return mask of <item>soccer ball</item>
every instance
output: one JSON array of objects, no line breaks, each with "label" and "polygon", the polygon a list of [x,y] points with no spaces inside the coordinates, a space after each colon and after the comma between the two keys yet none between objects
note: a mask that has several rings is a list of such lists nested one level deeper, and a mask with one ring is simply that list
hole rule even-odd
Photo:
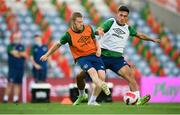
[{"label": "soccer ball", "polygon": [[135,93],[134,93],[130,91],[128,91],[128,93],[127,91],[123,97],[123,101],[128,105],[135,105],[138,100],[138,99]]}]

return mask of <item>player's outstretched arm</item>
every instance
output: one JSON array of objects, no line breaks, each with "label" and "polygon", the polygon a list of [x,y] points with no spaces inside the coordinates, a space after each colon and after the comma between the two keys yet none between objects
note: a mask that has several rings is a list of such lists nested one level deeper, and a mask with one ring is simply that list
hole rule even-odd
[{"label": "player's outstretched arm", "polygon": [[136,36],[137,37],[143,40],[150,41],[158,43],[160,43],[160,39],[153,39],[142,33],[138,32]]},{"label": "player's outstretched arm", "polygon": [[96,56],[100,57],[101,55],[101,48],[98,40],[94,39],[94,41],[96,45],[97,51],[96,52]]},{"label": "player's outstretched arm", "polygon": [[61,45],[60,42],[56,42],[48,51],[47,53],[42,56],[41,56],[40,60],[42,61],[46,61],[50,55],[54,53]]}]

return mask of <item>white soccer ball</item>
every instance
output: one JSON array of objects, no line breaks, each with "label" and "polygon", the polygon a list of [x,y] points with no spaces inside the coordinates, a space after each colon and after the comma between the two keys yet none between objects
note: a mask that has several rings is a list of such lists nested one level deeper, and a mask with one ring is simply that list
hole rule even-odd
[{"label": "white soccer ball", "polygon": [[127,91],[123,97],[123,101],[128,105],[135,105],[138,100],[138,98],[136,94],[130,91],[128,91],[128,93]]}]

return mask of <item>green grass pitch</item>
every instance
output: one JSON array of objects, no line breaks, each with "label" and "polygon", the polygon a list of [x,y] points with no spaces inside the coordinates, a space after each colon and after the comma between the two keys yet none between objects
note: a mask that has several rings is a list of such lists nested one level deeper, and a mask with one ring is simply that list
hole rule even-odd
[{"label": "green grass pitch", "polygon": [[12,114],[10,113],[19,114],[41,114],[39,113],[46,114],[122,114],[120,113],[125,114],[180,114],[180,103],[175,103],[167,104],[169,103],[164,103],[158,104],[160,103],[152,104],[148,104],[141,106],[129,106],[124,104],[124,103],[117,102],[115,103],[102,103],[101,106],[88,106],[88,105],[84,103],[78,106],[67,105],[63,105],[59,103],[37,103],[19,104],[8,103],[6,104],[0,104],[0,114]]}]

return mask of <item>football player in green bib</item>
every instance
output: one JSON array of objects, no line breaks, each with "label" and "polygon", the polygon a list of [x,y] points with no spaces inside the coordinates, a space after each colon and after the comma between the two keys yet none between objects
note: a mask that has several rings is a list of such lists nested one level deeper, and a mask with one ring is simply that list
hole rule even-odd
[{"label": "football player in green bib", "polygon": [[[142,105],[146,103],[150,100],[150,95],[147,95],[143,97],[140,97],[140,93],[137,82],[136,82],[135,78],[132,73],[130,66],[125,60],[123,56],[124,50],[130,36],[134,37],[138,37],[138,38],[143,40],[150,41],[158,43],[160,42],[160,39],[152,39],[150,38],[146,35],[142,33],[136,31],[136,29],[131,26],[127,24],[128,20],[129,10],[126,6],[121,6],[118,10],[116,17],[117,18],[111,18],[106,20],[101,26],[97,28],[96,33],[96,34],[100,36],[101,56],[102,59],[104,63],[106,69],[109,69],[116,73],[126,80],[129,84],[130,90],[136,94],[138,98],[137,105]],[[77,83],[79,90],[80,94],[82,94],[82,96],[80,95],[79,94],[78,99],[74,102],[74,106],[79,104],[84,100],[83,95],[82,92],[84,92],[84,85],[85,87],[84,79],[85,73],[81,72],[77,77]],[[97,96],[98,96],[101,91],[101,89],[97,87],[96,86],[88,102],[88,105],[99,105],[96,101]]]}]

